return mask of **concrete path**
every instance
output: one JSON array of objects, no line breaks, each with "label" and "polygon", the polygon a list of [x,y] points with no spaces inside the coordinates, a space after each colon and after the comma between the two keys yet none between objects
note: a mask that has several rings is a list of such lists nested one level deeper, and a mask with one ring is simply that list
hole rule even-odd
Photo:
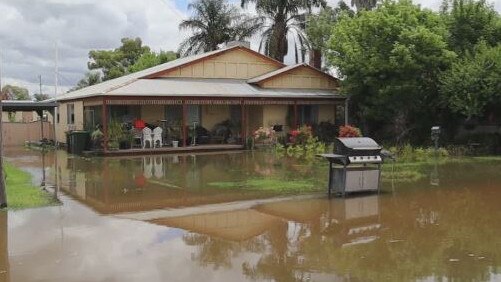
[{"label": "concrete path", "polygon": [[261,204],[297,200],[313,199],[327,197],[327,195],[323,193],[319,193],[319,194],[282,197],[278,197],[265,199],[260,199],[241,201],[223,203],[213,204],[191,207],[168,209],[161,209],[139,212],[131,212],[114,214],[113,217],[136,220],[147,221],[162,218],[178,217],[191,215],[212,213],[248,209]]}]

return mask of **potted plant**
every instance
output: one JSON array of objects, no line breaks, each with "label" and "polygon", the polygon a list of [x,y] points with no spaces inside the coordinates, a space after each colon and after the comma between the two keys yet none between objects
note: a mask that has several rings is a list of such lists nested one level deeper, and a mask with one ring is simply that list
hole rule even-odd
[{"label": "potted plant", "polygon": [[95,149],[102,149],[103,147],[104,135],[102,131],[100,130],[99,126],[96,126],[95,130],[91,133],[92,148]]},{"label": "potted plant", "polygon": [[134,137],[132,132],[128,130],[124,129],[122,129],[122,135],[120,136],[119,143],[119,149],[129,149],[132,147],[133,137]]},{"label": "potted plant", "polygon": [[111,150],[118,150],[120,147],[120,140],[122,140],[123,136],[123,131],[121,123],[116,120],[111,120],[108,127],[108,132],[109,136],[108,143],[108,148]]}]

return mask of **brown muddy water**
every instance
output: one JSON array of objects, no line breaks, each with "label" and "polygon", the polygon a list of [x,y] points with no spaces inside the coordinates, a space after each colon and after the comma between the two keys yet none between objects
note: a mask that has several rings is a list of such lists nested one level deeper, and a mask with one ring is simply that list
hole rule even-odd
[{"label": "brown muddy water", "polygon": [[[57,184],[61,205],[57,206],[0,213],[0,281],[253,281],[257,280],[288,281],[501,281],[501,161],[469,161],[410,167],[385,165],[383,191],[378,195],[363,195],[341,199],[329,199],[325,196],[327,172],[324,163],[275,158],[270,153],[254,152],[110,159],[86,159],[69,156],[61,151],[47,154],[43,157],[48,184]],[[10,161],[33,174],[35,183],[40,183],[42,176],[42,158],[40,152],[21,149],[10,149],[5,153]],[[268,199],[291,194],[309,195],[286,201]],[[293,192],[285,193],[280,181],[288,181]]]}]

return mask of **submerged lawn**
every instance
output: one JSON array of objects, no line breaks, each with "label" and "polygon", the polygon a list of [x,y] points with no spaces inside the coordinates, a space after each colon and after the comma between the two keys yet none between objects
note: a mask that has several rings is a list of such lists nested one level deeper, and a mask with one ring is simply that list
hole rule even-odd
[{"label": "submerged lawn", "polygon": [[247,180],[238,182],[233,181],[221,182],[212,182],[208,184],[213,187],[230,189],[239,188],[246,188],[258,191],[283,192],[293,193],[308,192],[319,191],[318,187],[314,185],[311,181],[303,180],[286,180],[274,178],[252,178]]},{"label": "submerged lawn", "polygon": [[39,207],[51,205],[56,203],[50,194],[33,185],[30,174],[8,163],[4,163],[5,172],[7,177],[6,182],[7,202],[9,208],[17,209]]}]

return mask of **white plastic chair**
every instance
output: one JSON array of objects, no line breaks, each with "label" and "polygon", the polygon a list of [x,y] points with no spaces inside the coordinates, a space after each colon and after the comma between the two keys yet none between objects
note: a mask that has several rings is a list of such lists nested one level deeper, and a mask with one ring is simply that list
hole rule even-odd
[{"label": "white plastic chair", "polygon": [[150,128],[146,127],[142,130],[143,136],[143,150],[146,146],[146,143],[149,142],[149,147],[152,148],[153,148],[154,142],[153,144],[152,134],[152,130]]},{"label": "white plastic chair", "polygon": [[153,131],[153,147],[156,147],[158,141],[159,147],[161,147],[163,146],[162,137],[163,129],[160,127],[156,127]]}]

